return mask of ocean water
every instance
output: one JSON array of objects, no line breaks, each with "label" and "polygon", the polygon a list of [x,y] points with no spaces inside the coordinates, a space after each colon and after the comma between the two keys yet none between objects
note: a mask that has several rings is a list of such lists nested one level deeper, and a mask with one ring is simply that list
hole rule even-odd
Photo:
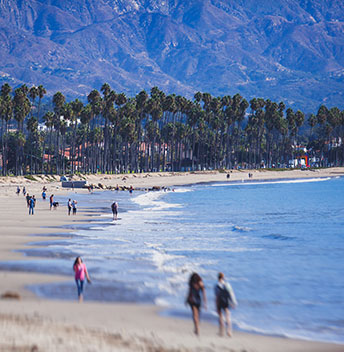
[{"label": "ocean water", "polygon": [[[50,260],[30,260],[25,269],[72,275],[72,261],[76,255],[82,255],[87,265],[94,284],[86,286],[85,298],[110,301],[149,302],[164,307],[165,314],[190,318],[189,308],[184,305],[187,289],[187,281],[193,271],[198,272],[204,280],[208,298],[208,311],[202,313],[202,318],[216,322],[213,291],[218,271],[224,272],[236,294],[239,305],[232,315],[234,328],[252,332],[344,343],[344,178],[325,179],[283,180],[271,182],[219,183],[176,188],[174,192],[136,192],[132,195],[122,192],[101,192],[90,195],[76,195],[81,206],[97,208],[104,211],[100,221],[75,226],[72,235],[67,235],[65,239],[40,244],[44,246],[25,252],[31,256],[48,257]],[[30,287],[38,294],[51,297],[75,298],[75,284],[72,280],[62,284]],[[113,222],[109,213],[112,199],[119,202],[119,220]],[[12,268],[16,270],[16,263],[12,263]]]}]

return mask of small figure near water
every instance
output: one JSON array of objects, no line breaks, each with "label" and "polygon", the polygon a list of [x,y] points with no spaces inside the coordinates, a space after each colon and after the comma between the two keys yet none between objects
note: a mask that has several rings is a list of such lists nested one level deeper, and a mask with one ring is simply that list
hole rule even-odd
[{"label": "small figure near water", "polygon": [[83,302],[83,290],[85,278],[86,277],[88,283],[92,283],[89,276],[86,265],[83,262],[80,256],[78,256],[75,260],[73,265],[73,269],[75,273],[75,279],[77,287],[78,295],[79,302]]},{"label": "small figure near water", "polygon": [[46,200],[46,193],[43,189],[42,194],[42,199],[45,200]]},{"label": "small figure near water", "polygon": [[30,201],[31,197],[28,192],[26,196],[27,207],[29,208],[30,206]]},{"label": "small figure near water", "polygon": [[219,336],[223,336],[224,325],[223,316],[224,312],[227,329],[227,335],[232,337],[232,329],[230,315],[230,308],[234,309],[238,305],[235,297],[234,292],[230,284],[227,281],[226,283],[224,275],[221,271],[218,275],[218,281],[215,287],[215,302],[216,308],[219,318]]},{"label": "small figure near water", "polygon": [[202,292],[203,304],[204,309],[207,309],[207,302],[204,284],[201,277],[197,273],[193,273],[189,280],[189,290],[186,302],[190,305],[192,313],[194,325],[194,334],[199,335],[200,309],[202,304],[201,294]]},{"label": "small figure near water", "polygon": [[26,194],[26,190],[25,186],[24,185],[22,192],[24,197]]},{"label": "small figure near water", "polygon": [[117,202],[113,202],[111,206],[112,211],[113,215],[113,220],[117,220],[118,212],[118,204]]},{"label": "small figure near water", "polygon": [[29,205],[29,215],[34,215],[34,209],[36,202],[36,201],[34,194],[31,198],[30,196]]},{"label": "small figure near water", "polygon": [[77,211],[77,201],[75,200],[73,200],[71,206],[72,204],[73,214],[74,215],[76,215]]},{"label": "small figure near water", "polygon": [[16,193],[19,197],[20,192],[20,188],[18,185],[17,187]]},{"label": "small figure near water", "polygon": [[70,198],[67,203],[68,211],[68,215],[70,215],[72,208],[72,202]]},{"label": "small figure near water", "polygon": [[50,201],[50,211],[52,209],[54,200],[54,194],[52,194],[49,199]]}]

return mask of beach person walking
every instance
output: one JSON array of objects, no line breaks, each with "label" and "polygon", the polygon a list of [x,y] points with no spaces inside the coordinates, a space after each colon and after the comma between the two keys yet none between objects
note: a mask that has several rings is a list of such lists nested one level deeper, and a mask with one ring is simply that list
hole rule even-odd
[{"label": "beach person walking", "polygon": [[22,192],[25,197],[26,194],[26,189],[24,185]]},{"label": "beach person walking", "polygon": [[227,329],[227,335],[232,337],[232,329],[230,315],[230,308],[234,309],[238,305],[235,297],[234,292],[230,284],[227,281],[226,283],[224,275],[221,271],[218,275],[218,281],[215,287],[215,302],[216,308],[219,318],[219,332],[220,336],[223,336],[224,325],[223,316],[224,312]]},{"label": "beach person walking", "polygon": [[113,202],[111,206],[112,211],[113,215],[113,220],[117,220],[118,210],[118,204],[117,202]]},{"label": "beach person walking", "polygon": [[85,278],[86,277],[88,283],[92,283],[91,282],[86,266],[83,262],[80,256],[78,256],[75,260],[73,265],[73,269],[75,274],[75,279],[77,287],[78,296],[79,302],[83,302],[83,290]]},{"label": "beach person walking", "polygon": [[30,203],[31,195],[30,197],[29,193],[27,193],[26,198],[27,206],[29,209]]},{"label": "beach person walking", "polygon": [[189,290],[186,302],[190,305],[192,313],[194,325],[194,331],[196,335],[200,335],[199,334],[200,308],[202,303],[201,294],[202,292],[203,300],[203,307],[207,310],[207,302],[204,284],[201,278],[197,273],[193,273],[189,280]]},{"label": "beach person walking", "polygon": [[54,199],[54,195],[52,194],[49,199],[50,203],[50,210],[51,210],[53,205]]},{"label": "beach person walking", "polygon": [[45,200],[46,200],[46,193],[44,190],[42,193],[42,199]]},{"label": "beach person walking", "polygon": [[36,201],[34,194],[31,198],[30,196],[29,207],[29,215],[34,215],[34,209],[36,202]]},{"label": "beach person walking", "polygon": [[77,211],[77,201],[75,200],[73,200],[71,206],[72,204],[73,214],[74,215],[76,215]]},{"label": "beach person walking", "polygon": [[17,187],[16,193],[19,197],[20,192],[20,188],[18,185]]},{"label": "beach person walking", "polygon": [[67,203],[68,211],[68,215],[70,215],[72,208],[72,202],[70,198]]}]

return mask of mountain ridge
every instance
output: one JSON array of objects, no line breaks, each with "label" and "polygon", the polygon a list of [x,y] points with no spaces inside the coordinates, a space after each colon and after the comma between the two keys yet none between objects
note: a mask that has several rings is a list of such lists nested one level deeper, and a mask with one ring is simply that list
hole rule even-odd
[{"label": "mountain ridge", "polygon": [[107,82],[117,91],[134,94],[141,90],[157,86],[169,93],[191,96],[197,91],[207,91],[214,95],[234,94],[238,92],[246,98],[263,97],[278,101],[284,100],[287,105],[313,112],[321,104],[344,106],[344,20],[344,4],[338,0],[328,3],[322,0],[276,0],[272,3],[268,1],[239,0],[229,3],[223,0],[186,1],[176,0],[165,1],[149,0],[74,0],[56,1],[28,0],[24,1],[0,0],[0,83],[7,81],[11,84],[43,84],[52,95],[58,90],[71,97],[82,97]]}]

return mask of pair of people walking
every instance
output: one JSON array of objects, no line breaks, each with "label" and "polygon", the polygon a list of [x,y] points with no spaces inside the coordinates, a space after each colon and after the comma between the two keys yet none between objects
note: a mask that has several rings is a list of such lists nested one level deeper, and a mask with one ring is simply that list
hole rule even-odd
[{"label": "pair of people walking", "polygon": [[67,203],[68,211],[68,215],[72,214],[71,213],[71,211],[73,211],[73,215],[76,215],[77,211],[77,201],[69,199]]},{"label": "pair of people walking", "polygon": [[[218,281],[215,287],[215,304],[219,319],[219,333],[222,337],[224,330],[224,317],[226,323],[228,336],[232,336],[232,329],[230,315],[230,308],[233,309],[238,305],[232,287],[227,281],[226,283],[224,274],[220,272],[218,275]],[[207,301],[205,287],[202,279],[197,273],[193,273],[189,280],[189,290],[186,302],[190,305],[192,313],[194,325],[194,331],[196,335],[199,335],[200,310],[203,298],[203,305],[204,309],[207,309]]]}]

